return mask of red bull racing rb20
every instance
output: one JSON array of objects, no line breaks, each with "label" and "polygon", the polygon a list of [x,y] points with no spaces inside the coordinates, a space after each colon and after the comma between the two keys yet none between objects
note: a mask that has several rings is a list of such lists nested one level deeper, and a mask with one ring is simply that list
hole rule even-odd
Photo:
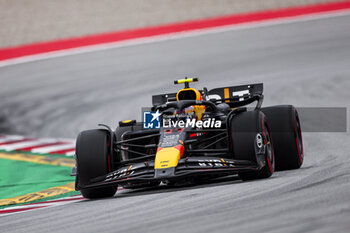
[{"label": "red bull racing rb20", "polygon": [[218,88],[198,90],[189,86],[190,82],[197,82],[198,77],[175,80],[175,84],[184,84],[184,88],[180,89],[177,93],[169,93],[152,96],[152,107],[149,112],[144,112],[143,122],[137,122],[133,120],[120,121],[116,130],[112,130],[109,126],[100,124],[100,129],[87,130],[80,133],[77,138],[76,145],[76,165],[72,172],[76,177],[76,190],[80,190],[84,197],[92,199],[114,196],[119,185],[125,188],[135,188],[155,186],[162,184],[173,185],[178,183],[189,182],[196,183],[236,174],[243,181],[269,178],[275,171],[300,168],[303,162],[304,154],[300,121],[296,108],[291,105],[283,105],[262,107],[263,97],[263,83]]}]

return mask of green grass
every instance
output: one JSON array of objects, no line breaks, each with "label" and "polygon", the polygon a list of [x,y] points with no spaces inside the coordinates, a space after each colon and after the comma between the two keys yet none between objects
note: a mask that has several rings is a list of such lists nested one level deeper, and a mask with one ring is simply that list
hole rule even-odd
[{"label": "green grass", "polygon": [[[70,176],[71,168],[67,167],[59,166],[38,164],[29,162],[18,161],[12,160],[0,159],[0,199],[5,199],[23,195],[39,191],[58,186],[61,186],[71,182],[74,182],[75,178]],[[71,192],[70,195],[76,194],[79,192]],[[49,199],[57,198],[59,196],[55,196]]]}]

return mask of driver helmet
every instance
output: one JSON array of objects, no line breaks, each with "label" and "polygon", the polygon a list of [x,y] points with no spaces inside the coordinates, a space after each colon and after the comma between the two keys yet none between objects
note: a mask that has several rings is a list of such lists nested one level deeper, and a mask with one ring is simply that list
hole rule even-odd
[{"label": "driver helmet", "polygon": [[[176,96],[177,101],[184,100],[203,100],[201,93],[197,90],[193,88],[187,88],[179,90]],[[187,113],[195,113],[197,120],[201,120],[202,116],[202,114],[206,111],[206,107],[203,105],[193,105],[184,109],[184,112]]]}]

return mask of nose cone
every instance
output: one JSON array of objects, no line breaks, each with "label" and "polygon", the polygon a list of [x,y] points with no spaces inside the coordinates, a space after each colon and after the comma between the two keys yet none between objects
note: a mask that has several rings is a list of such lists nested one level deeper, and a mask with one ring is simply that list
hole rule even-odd
[{"label": "nose cone", "polygon": [[163,169],[172,167],[176,167],[180,158],[182,157],[184,149],[182,145],[178,145],[173,147],[163,148],[159,147],[156,154],[154,169]]},{"label": "nose cone", "polygon": [[156,154],[154,169],[155,169],[155,178],[167,178],[171,177],[175,175],[175,169],[178,164],[179,159],[181,158],[184,152],[184,148],[183,145],[177,145],[173,147],[163,148],[159,147]]},{"label": "nose cone", "polygon": [[175,174],[175,167],[169,167],[171,168],[157,169],[156,168],[155,173],[154,178],[170,178],[174,176]]}]

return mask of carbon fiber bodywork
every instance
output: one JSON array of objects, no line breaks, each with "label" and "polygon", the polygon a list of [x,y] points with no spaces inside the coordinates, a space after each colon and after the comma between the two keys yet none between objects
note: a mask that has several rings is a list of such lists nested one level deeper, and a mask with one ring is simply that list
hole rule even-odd
[{"label": "carbon fiber bodywork", "polygon": [[[136,123],[131,121],[124,121],[120,127],[132,127],[119,136],[121,140],[117,140],[118,136],[107,126],[103,125],[110,134],[110,163],[111,170],[105,175],[92,178],[88,184],[77,186],[77,190],[99,187],[115,186],[119,184],[127,186],[145,183],[175,181],[190,178],[190,179],[203,178],[208,179],[245,172],[257,171],[265,165],[264,154],[264,148],[256,146],[254,158],[244,159],[240,155],[239,159],[235,158],[232,147],[240,145],[232,145],[231,134],[232,130],[230,123],[235,116],[247,111],[247,109],[238,107],[257,101],[256,109],[260,109],[263,97],[262,93],[263,89],[263,84],[247,85],[214,89],[209,91],[205,88],[201,91],[204,100],[188,100],[174,101],[174,93],[153,96],[153,110],[163,112],[169,109],[176,109],[180,112],[188,106],[200,105],[207,106],[209,112],[202,115],[220,121],[220,128],[213,128],[205,129],[196,127],[178,128],[145,129],[135,127]],[[156,155],[159,150],[170,147],[178,147],[181,152],[175,165],[168,166],[156,165]],[[227,105],[228,111],[222,109],[218,106],[223,103]]]}]

